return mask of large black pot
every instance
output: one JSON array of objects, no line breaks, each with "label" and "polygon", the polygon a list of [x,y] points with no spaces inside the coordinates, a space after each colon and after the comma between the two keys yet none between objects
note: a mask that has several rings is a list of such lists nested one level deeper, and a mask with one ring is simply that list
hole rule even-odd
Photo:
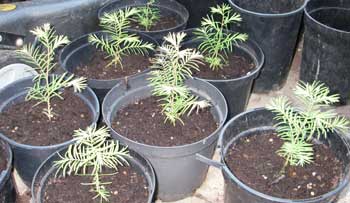
[{"label": "large black pot", "polygon": [[11,203],[15,202],[15,198],[16,194],[11,176],[13,159],[13,155],[11,150],[9,144],[0,139],[0,145],[1,149],[4,154],[2,154],[1,159],[5,159],[7,163],[6,168],[5,170],[1,171],[0,172],[0,203]]},{"label": "large black pot", "polygon": [[[158,198],[164,201],[173,201],[181,199],[192,194],[202,183],[206,176],[208,166],[196,160],[195,154],[198,153],[208,157],[212,157],[217,143],[218,135],[227,117],[227,108],[225,100],[222,94],[212,85],[202,80],[190,79],[185,83],[193,93],[207,100],[212,103],[212,113],[219,126],[216,131],[209,136],[195,143],[180,146],[166,147],[153,146],[136,142],[125,137],[112,129],[111,132],[114,138],[127,144],[132,149],[145,155],[154,167],[158,182]],[[106,124],[111,128],[111,123],[117,111],[124,106],[132,103],[138,99],[150,97],[152,88],[148,86],[147,75],[130,80],[127,87],[123,84],[119,83],[107,94],[102,106],[103,117]]]},{"label": "large black pot", "polygon": [[[23,181],[28,186],[30,185],[35,172],[41,163],[50,155],[54,152],[63,147],[71,143],[72,139],[63,143],[59,143],[55,145],[47,146],[35,146],[18,143],[11,139],[10,139],[4,134],[0,133],[0,138],[4,140],[10,144],[13,152],[14,158],[14,167]],[[10,84],[0,91],[0,111],[2,111],[11,104],[23,101],[29,89],[29,88],[33,86],[33,77],[22,79]],[[97,122],[100,112],[100,108],[98,100],[95,94],[90,88],[87,88],[80,93],[77,93],[78,96],[83,99],[86,104],[89,108],[92,114],[93,119],[92,124]]]},{"label": "large black pot", "polygon": [[261,47],[264,52],[266,60],[259,76],[256,80],[253,91],[259,93],[280,89],[284,84],[287,78],[295,51],[297,41],[300,27],[302,21],[303,9],[307,1],[308,0],[229,0],[230,3],[235,12],[240,13],[243,20],[239,25],[235,25],[234,29],[248,34],[250,38],[256,41]]},{"label": "large black pot", "polygon": [[[164,37],[170,32],[177,32],[185,29],[189,18],[189,14],[187,10],[184,6],[173,0],[157,0],[154,6],[158,7],[163,15],[167,15],[176,14],[178,17],[178,22],[177,26],[168,29],[153,31],[143,31],[129,28],[131,29],[128,30],[132,31],[146,34],[152,37],[160,43],[162,42]],[[106,13],[115,11],[120,9],[124,9],[127,7],[136,7],[145,6],[148,0],[117,0],[108,4],[100,9],[98,13],[98,17],[100,18]]]},{"label": "large black pot", "polygon": [[225,182],[225,203],[304,203],[334,203],[339,195],[340,195],[349,184],[350,176],[349,170],[350,164],[350,146],[346,137],[342,134],[333,134],[326,140],[321,140],[321,142],[331,147],[334,151],[338,159],[344,161],[343,169],[344,173],[338,186],[331,191],[323,195],[308,199],[293,200],[274,197],[260,192],[250,187],[243,182],[239,180],[227,165],[224,159],[232,144],[240,138],[251,135],[252,133],[256,134],[259,132],[270,131],[274,129],[274,114],[270,111],[264,108],[259,108],[248,111],[238,115],[227,123],[220,134],[221,146],[221,162],[219,163],[208,159],[200,155],[197,157],[202,161],[214,166],[221,168]]},{"label": "large black pot", "polygon": [[[215,86],[224,96],[226,100],[228,107],[228,120],[245,110],[247,106],[250,97],[253,84],[254,81],[263,66],[265,59],[264,54],[260,48],[258,44],[251,40],[248,40],[247,42],[235,44],[234,47],[234,52],[247,57],[252,60],[255,66],[255,69],[247,74],[238,78],[226,79],[220,79],[216,80],[212,79],[208,79],[198,78],[208,82]],[[195,36],[193,33],[194,29],[189,29],[185,31],[187,35],[183,44],[184,48],[185,47],[197,48],[200,42],[197,40],[195,40]]]},{"label": "large black pot", "polygon": [[[36,172],[32,184],[31,191],[34,203],[40,203],[45,202],[42,200],[45,194],[45,188],[48,181],[50,177],[55,176],[57,168],[54,167],[54,162],[61,159],[58,153],[63,155],[67,149],[67,147],[56,152],[46,159],[40,166]],[[141,174],[145,177],[147,182],[149,194],[148,199],[146,203],[153,203],[155,194],[156,186],[156,179],[154,171],[151,165],[148,160],[138,153],[130,149],[129,148],[129,153],[132,158],[126,158],[131,167]],[[79,198],[75,202],[80,203]],[[86,187],[85,185],[81,187]]]},{"label": "large black pot", "polygon": [[[66,71],[72,73],[76,67],[83,64],[88,65],[91,58],[93,58],[96,51],[95,45],[92,45],[88,40],[88,36],[91,34],[96,34],[97,36],[101,36],[108,37],[108,34],[100,31],[93,33],[87,34],[75,40],[66,46],[62,51],[59,57],[59,62],[62,68]],[[97,96],[101,104],[108,91],[118,83],[126,79],[127,78],[118,78],[107,80],[96,79],[88,78],[88,86],[93,89]],[[136,34],[145,42],[153,43],[157,48],[158,44],[152,37],[142,33]],[[138,77],[144,73],[150,71],[146,69],[144,72],[138,73],[127,77],[128,80],[134,77]]]},{"label": "large black pot", "polygon": [[98,29],[98,22],[97,13],[98,9],[111,0],[37,0],[30,1],[13,3],[17,6],[15,10],[4,12],[0,12],[0,31],[9,32],[28,36],[28,41],[32,41],[34,38],[29,32],[29,30],[48,22],[52,24],[58,32],[73,38],[80,36],[85,33],[89,33]]},{"label": "large black pot", "polygon": [[315,80],[319,80],[329,86],[332,93],[336,93],[340,95],[341,100],[340,103],[345,104],[350,98],[350,56],[349,52],[350,42],[350,27],[348,22],[350,21],[350,1],[336,0],[329,1],[325,0],[310,0],[305,8],[305,30],[303,51],[300,75],[300,79],[307,82],[311,82]]}]

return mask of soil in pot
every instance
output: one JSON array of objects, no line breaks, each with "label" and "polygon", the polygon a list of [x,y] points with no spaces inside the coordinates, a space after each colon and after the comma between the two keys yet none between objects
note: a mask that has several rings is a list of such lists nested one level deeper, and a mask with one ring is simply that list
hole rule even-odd
[{"label": "soil in pot", "polygon": [[123,56],[122,59],[123,67],[120,67],[120,65],[115,65],[107,66],[111,61],[104,52],[96,49],[95,54],[91,56],[88,60],[87,65],[81,65],[74,69],[73,73],[77,75],[92,79],[107,80],[115,79],[133,75],[141,72],[145,70],[150,66],[150,62],[149,57],[140,55],[135,55]]},{"label": "soil in pot", "polygon": [[7,167],[6,153],[5,149],[2,149],[4,148],[0,146],[0,172],[3,171],[5,171]]},{"label": "soil in pot", "polygon": [[[118,171],[115,175],[109,176],[104,176],[101,181],[112,182],[112,184],[106,185],[111,192],[111,196],[109,198],[109,202],[132,203],[144,203],[148,201],[149,192],[147,182],[145,177],[141,174],[137,172],[131,167],[118,167]],[[44,200],[43,202],[48,203],[76,203],[81,202],[90,203],[96,203],[100,202],[99,198],[92,199],[95,195],[95,193],[91,191],[92,187],[91,186],[81,185],[81,183],[88,183],[92,182],[92,178],[87,176],[70,176],[55,178],[54,179],[54,175],[49,179],[45,189]],[[105,173],[113,173],[113,171],[106,170]]]},{"label": "soil in pot", "polygon": [[42,112],[45,107],[46,109],[46,104],[44,103],[34,106],[38,102],[31,100],[17,103],[9,106],[0,113],[0,132],[7,136],[9,138],[19,143],[38,146],[46,146],[60,143],[72,139],[72,135],[74,130],[81,128],[83,129],[90,125],[92,121],[92,115],[88,106],[81,98],[74,94],[72,90],[66,90],[62,93],[63,99],[56,97],[51,100],[52,106],[56,115],[50,121],[46,115]]},{"label": "soil in pot", "polygon": [[245,54],[241,52],[236,52],[238,53],[232,53],[228,55],[228,62],[223,68],[216,70],[212,70],[207,63],[200,65],[200,71],[198,71],[194,72],[194,76],[197,77],[205,79],[223,80],[230,79],[238,78],[246,75],[250,72],[256,68],[256,67],[253,61],[250,57]]},{"label": "soil in pot", "polygon": [[237,178],[247,185],[258,191],[272,196],[291,199],[304,199],[319,196],[328,192],[335,188],[338,184],[342,177],[342,164],[331,149],[324,144],[314,144],[314,154],[315,159],[313,163],[302,167],[297,167],[287,166],[284,175],[281,176],[280,172],[284,164],[284,159],[275,153],[281,146],[283,142],[274,131],[265,131],[259,133],[257,132],[239,139],[235,144],[231,145],[225,157],[225,161],[232,172]]},{"label": "soil in pot", "polygon": [[304,2],[304,0],[292,0],[294,1],[288,0],[250,0],[248,1],[244,0],[231,0],[234,2],[240,7],[247,10],[259,13],[265,13],[274,14],[285,13],[293,11],[301,7],[301,6]]},{"label": "soil in pot", "polygon": [[176,146],[193,143],[207,137],[211,134],[218,128],[218,124],[211,113],[209,108],[206,108],[199,111],[198,114],[194,111],[189,116],[185,115],[182,118],[184,124],[177,122],[175,126],[169,122],[165,122],[165,116],[161,113],[162,109],[159,105],[159,98],[152,96],[145,99],[139,100],[117,111],[116,115],[112,121],[112,128],[120,134],[134,141],[150,145],[167,147]]},{"label": "soil in pot", "polygon": [[[148,31],[157,31],[170,29],[175,27],[183,22],[182,18],[176,13],[170,10],[162,8],[161,10],[160,8],[160,17],[158,21],[156,21],[154,25],[152,25]],[[145,31],[146,31],[144,27],[137,22],[133,21],[131,24],[131,28],[136,30]]]}]

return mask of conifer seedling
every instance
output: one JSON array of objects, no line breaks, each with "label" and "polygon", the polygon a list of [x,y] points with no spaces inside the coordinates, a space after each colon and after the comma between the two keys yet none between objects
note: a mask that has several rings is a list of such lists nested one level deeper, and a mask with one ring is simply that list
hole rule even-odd
[{"label": "conifer seedling", "polygon": [[344,133],[349,129],[349,121],[343,117],[337,115],[334,110],[330,109],[330,105],[339,101],[339,95],[330,95],[330,90],[322,83],[316,81],[311,84],[300,82],[294,91],[295,95],[302,104],[299,106],[293,106],[287,97],[282,96],[272,100],[271,104],[267,108],[276,114],[274,119],[278,122],[276,125],[276,130],[278,135],[284,142],[281,148],[276,152],[285,159],[285,164],[282,173],[287,165],[295,166],[304,166],[313,162],[314,157],[313,144],[312,140],[314,139],[327,138],[328,134],[336,132],[336,131]]},{"label": "conifer seedling", "polygon": [[36,36],[41,45],[36,47],[31,44],[26,45],[20,50],[16,52],[23,57],[25,61],[29,63],[37,70],[38,74],[34,79],[34,85],[30,89],[26,97],[26,100],[34,100],[38,101],[36,105],[43,103],[46,103],[47,106],[43,111],[50,121],[55,115],[51,103],[52,98],[57,97],[63,99],[61,95],[63,88],[73,87],[75,92],[79,92],[86,88],[86,78],[76,78],[72,75],[68,76],[66,72],[60,76],[56,75],[50,75],[52,69],[57,65],[54,61],[55,54],[55,50],[69,42],[68,38],[62,35],[57,35],[54,29],[48,24],[44,24],[43,26],[37,27],[31,32]]},{"label": "conifer seedling", "polygon": [[156,2],[156,0],[148,0],[146,6],[144,6],[137,8],[138,12],[136,13],[134,18],[133,18],[139,25],[143,26],[146,31],[149,31],[152,26],[160,19],[160,9],[156,7],[154,7],[154,5]]},{"label": "conifer seedling", "polygon": [[209,102],[205,100],[201,100],[196,96],[192,95],[191,92],[185,84],[185,80],[192,77],[192,71],[197,69],[203,58],[203,57],[200,53],[193,49],[181,49],[181,44],[186,35],[185,33],[169,33],[164,39],[165,41],[159,49],[153,62],[150,80],[150,84],[153,88],[152,94],[161,98],[160,100],[163,111],[166,117],[165,121],[170,121],[174,126],[178,120],[182,123],[181,116],[188,112],[189,115],[194,109],[198,110],[210,106]]},{"label": "conifer seedling", "polygon": [[228,62],[228,53],[233,52],[234,44],[238,42],[243,42],[248,39],[248,35],[240,33],[234,33],[228,32],[230,24],[239,22],[243,21],[240,15],[236,13],[233,13],[230,6],[226,4],[222,4],[215,7],[211,7],[211,14],[204,18],[201,22],[201,27],[194,30],[194,34],[196,35],[196,39],[200,41],[199,49],[204,55],[205,62],[207,62],[212,70],[217,70],[223,68]]},{"label": "conifer seedling", "polygon": [[119,142],[112,140],[106,126],[99,129],[95,127],[89,127],[85,130],[80,129],[75,131],[73,137],[76,142],[70,145],[63,156],[59,154],[61,159],[55,162],[54,164],[57,168],[56,176],[60,174],[64,177],[67,175],[75,175],[88,176],[92,177],[92,183],[80,183],[83,185],[94,187],[93,191],[95,195],[93,199],[99,198],[101,203],[104,201],[108,202],[110,196],[110,192],[107,187],[112,182],[102,182],[102,176],[110,176],[116,174],[105,174],[102,172],[106,169],[112,169],[118,172],[118,166],[129,165],[126,158],[130,157],[127,147],[120,147]]},{"label": "conifer seedling", "polygon": [[140,37],[127,31],[128,28],[130,28],[130,24],[133,16],[140,12],[135,8],[125,8],[127,9],[120,10],[110,13],[106,13],[100,20],[100,25],[104,31],[109,35],[107,36],[98,36],[94,34],[89,35],[89,42],[102,50],[107,54],[108,58],[111,58],[111,62],[107,66],[115,65],[114,66],[119,65],[122,70],[123,68],[122,57],[128,55],[134,54],[147,55],[149,52],[154,50],[154,45],[151,43],[145,42],[140,39]]}]

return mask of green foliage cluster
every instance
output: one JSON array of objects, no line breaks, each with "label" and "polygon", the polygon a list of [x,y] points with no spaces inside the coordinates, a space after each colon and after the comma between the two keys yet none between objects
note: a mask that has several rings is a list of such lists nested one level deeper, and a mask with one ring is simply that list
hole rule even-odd
[{"label": "green foliage cluster", "polygon": [[54,164],[57,168],[56,176],[61,172],[64,178],[67,175],[76,175],[91,176],[93,180],[91,183],[81,183],[84,185],[93,185],[94,187],[93,192],[97,194],[92,199],[99,198],[101,202],[108,201],[110,193],[105,186],[112,183],[110,182],[104,182],[101,180],[102,176],[115,175],[113,174],[102,174],[103,170],[108,168],[117,171],[119,166],[128,165],[126,158],[130,156],[127,147],[120,147],[119,142],[112,140],[106,127],[98,129],[96,127],[88,127],[85,131],[80,129],[75,131],[73,137],[76,142],[70,145],[63,156],[59,154],[61,159],[55,162]]},{"label": "green foliage cluster", "polygon": [[154,45],[150,43],[141,41],[140,37],[127,31],[130,26],[131,21],[132,17],[138,13],[138,10],[135,8],[125,8],[127,9],[120,10],[110,13],[106,13],[100,20],[100,25],[104,31],[109,35],[107,36],[98,36],[94,34],[89,35],[89,42],[93,44],[98,48],[102,49],[112,60],[107,66],[115,65],[115,66],[119,65],[123,69],[122,61],[122,57],[126,55],[134,54],[147,55],[150,51],[154,50]]},{"label": "green foliage cluster", "polygon": [[209,64],[211,69],[216,70],[224,67],[227,63],[227,57],[228,53],[232,52],[234,44],[240,41],[245,41],[249,38],[247,34],[235,33],[228,32],[230,24],[239,22],[243,21],[240,15],[236,13],[233,13],[231,8],[228,4],[223,4],[211,8],[211,14],[204,18],[201,23],[201,27],[196,29],[194,33],[197,39],[201,42],[198,48],[204,55],[205,61]]},{"label": "green foliage cluster", "polygon": [[192,95],[190,91],[185,84],[185,80],[192,77],[192,70],[198,70],[198,64],[200,64],[203,57],[196,50],[190,49],[181,49],[181,44],[186,35],[185,33],[173,34],[175,33],[170,33],[164,38],[165,41],[159,50],[153,63],[150,80],[150,84],[153,88],[153,95],[161,97],[161,106],[166,117],[165,121],[169,120],[174,126],[178,120],[183,123],[181,116],[188,112],[189,115],[193,110],[203,108],[210,106],[208,102],[204,100],[198,100],[198,97]]},{"label": "green foliage cluster", "polygon": [[137,8],[138,12],[135,15],[133,19],[137,22],[142,26],[144,27],[146,31],[149,31],[152,26],[160,19],[160,9],[156,7],[154,7],[154,5],[156,2],[156,0],[149,0],[146,5],[147,6],[144,6]]},{"label": "green foliage cluster", "polygon": [[314,154],[312,141],[314,138],[319,139],[322,137],[327,138],[328,134],[336,131],[345,132],[349,129],[349,121],[342,117],[338,116],[333,110],[329,108],[331,104],[337,103],[339,100],[339,95],[330,95],[330,89],[321,83],[316,81],[311,84],[299,83],[294,91],[295,95],[301,103],[301,105],[297,107],[292,106],[291,102],[286,97],[282,96],[272,100],[271,104],[267,108],[276,114],[275,118],[278,122],[276,128],[278,135],[284,142],[281,148],[278,152],[280,156],[284,157],[286,161],[286,165],[301,166],[312,163]]},{"label": "green foliage cluster", "polygon": [[54,117],[54,113],[51,104],[51,98],[58,97],[63,99],[61,95],[63,91],[60,91],[62,88],[73,87],[75,92],[79,92],[86,87],[86,78],[76,78],[72,75],[68,77],[66,73],[59,76],[55,75],[50,76],[51,70],[57,65],[54,61],[55,54],[55,50],[60,47],[68,43],[69,41],[67,37],[61,35],[57,35],[54,29],[51,28],[50,24],[44,24],[43,26],[37,27],[31,32],[36,36],[41,46],[36,47],[31,44],[26,45],[20,50],[17,53],[24,58],[24,60],[33,66],[37,70],[38,74],[34,79],[34,85],[30,89],[27,95],[26,100],[37,100],[38,102],[36,105],[43,103],[47,103],[47,107],[43,111],[47,116],[50,120]]}]

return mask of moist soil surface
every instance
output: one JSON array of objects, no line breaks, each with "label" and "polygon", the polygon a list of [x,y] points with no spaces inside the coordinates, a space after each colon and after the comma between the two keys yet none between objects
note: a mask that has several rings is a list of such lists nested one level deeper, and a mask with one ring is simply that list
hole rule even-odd
[{"label": "moist soil surface", "polygon": [[[172,13],[164,14],[164,10],[161,14],[160,19],[156,21],[154,25],[152,25],[148,31],[159,31],[173,28],[180,24],[182,22],[178,19],[181,19],[181,17],[174,13]],[[131,28],[137,30],[146,31],[144,26],[141,25],[137,22],[133,21],[131,24]],[[170,10],[169,12],[171,12]]]},{"label": "moist soil surface", "polygon": [[158,98],[153,96],[140,100],[121,109],[116,114],[116,115],[112,121],[112,128],[118,132],[121,135],[137,142],[157,146],[163,146],[165,147],[176,146],[193,143],[202,139],[208,136],[216,130],[218,126],[208,107],[199,111],[198,114],[194,111],[188,116],[186,115],[181,118],[184,124],[177,122],[175,126],[168,121],[165,124],[165,116],[161,113],[162,109],[159,105]]},{"label": "moist soil surface", "polygon": [[256,68],[256,67],[252,60],[245,56],[232,54],[228,56],[228,63],[222,68],[216,70],[212,70],[207,63],[204,64],[199,67],[200,71],[198,71],[194,72],[194,76],[197,77],[205,79],[215,79],[213,80],[231,79],[238,78],[246,75],[250,72]]},{"label": "moist soil surface", "polygon": [[[102,179],[103,182],[113,182],[111,184],[106,185],[106,189],[110,192],[109,202],[114,203],[147,203],[149,194],[147,181],[144,175],[140,174],[130,167],[118,167],[118,173],[114,175],[108,176],[104,176]],[[64,178],[60,178],[56,179],[52,177],[49,181],[45,191],[44,198],[44,203],[100,203],[100,198],[92,199],[97,193],[92,192],[93,186],[80,185],[83,183],[91,183],[93,178],[86,176],[67,176]],[[113,173],[113,171],[104,171],[105,174],[109,174]]]},{"label": "moist soil surface", "polygon": [[7,160],[6,161],[7,155],[7,154],[5,150],[6,149],[2,149],[4,148],[0,145],[0,172],[6,170]]},{"label": "moist soil surface", "polygon": [[88,106],[81,98],[77,96],[70,90],[66,90],[61,95],[64,99],[62,100],[56,97],[51,100],[51,104],[55,115],[51,120],[42,112],[45,107],[46,109],[46,104],[44,103],[34,106],[38,102],[31,100],[22,102],[12,105],[0,113],[0,132],[19,143],[37,146],[47,146],[62,143],[65,141],[72,139],[73,131],[80,128],[84,129],[92,123],[92,114]]},{"label": "moist soil surface", "polygon": [[259,134],[257,132],[253,135],[239,139],[237,143],[229,147],[225,160],[231,170],[236,177],[249,186],[261,192],[272,196],[291,199],[302,199],[315,197],[327,193],[337,186],[342,176],[342,164],[328,146],[319,144],[314,144],[314,162],[303,167],[297,167],[287,166],[284,175],[279,174],[284,164],[284,159],[276,154],[276,151],[282,146],[283,142],[274,131],[266,131]]},{"label": "moist soil surface", "polygon": [[124,56],[122,57],[122,61],[123,67],[120,67],[120,65],[114,65],[107,66],[112,60],[106,56],[102,51],[96,49],[96,52],[89,60],[86,64],[89,65],[81,65],[75,68],[73,72],[74,74],[85,77],[91,79],[108,80],[122,78],[136,74],[141,72],[145,70],[150,66],[150,62],[149,57],[140,55],[136,55]]}]

